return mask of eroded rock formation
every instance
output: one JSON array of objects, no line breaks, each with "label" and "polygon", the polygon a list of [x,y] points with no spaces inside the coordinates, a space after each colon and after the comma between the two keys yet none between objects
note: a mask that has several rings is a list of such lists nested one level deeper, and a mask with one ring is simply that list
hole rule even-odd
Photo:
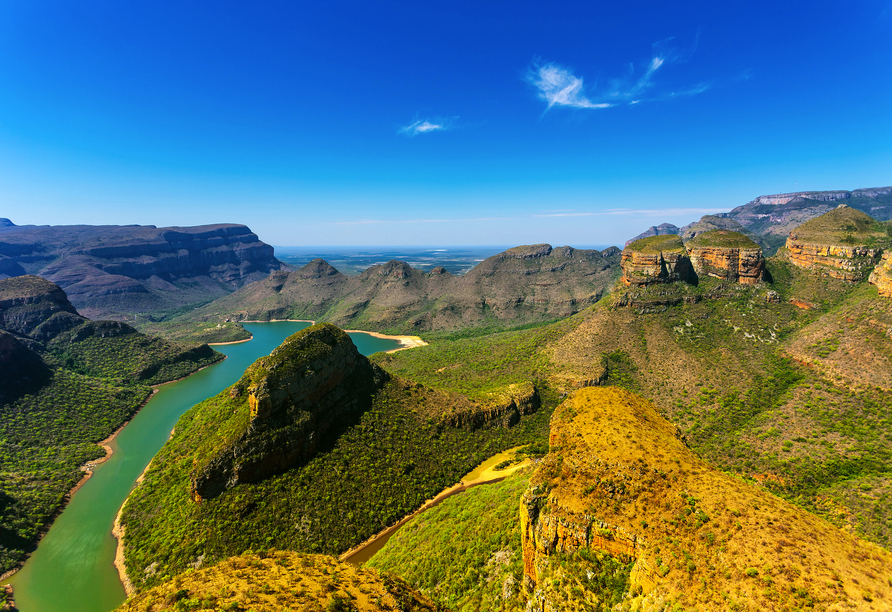
[{"label": "eroded rock formation", "polygon": [[835,209],[803,224],[791,231],[785,244],[790,261],[796,266],[845,281],[856,282],[864,280],[877,264],[888,237],[870,215],[841,204]]},{"label": "eroded rock formation", "polygon": [[892,297],[892,251],[886,251],[879,262],[874,269],[869,278],[869,282],[877,287],[881,296]]},{"label": "eroded rock formation", "polygon": [[749,238],[740,233],[726,230],[714,230],[698,235],[686,244],[695,271],[699,274],[743,284],[756,284],[764,279],[765,265],[762,249]]},{"label": "eroded rock formation", "polygon": [[195,501],[214,496],[242,482],[256,482],[308,460],[314,455],[341,420],[370,406],[372,394],[384,384],[388,375],[359,353],[348,334],[331,324],[319,324],[292,335],[268,356],[255,362],[229,391],[235,409],[243,414],[241,429],[232,435],[230,442],[193,470],[191,478],[191,496]]},{"label": "eroded rock formation", "polygon": [[622,253],[621,265],[623,270],[622,281],[625,285],[644,286],[657,283],[665,283],[679,281],[693,281],[694,275],[690,259],[680,237],[673,235],[660,235],[641,239],[626,246]]}]

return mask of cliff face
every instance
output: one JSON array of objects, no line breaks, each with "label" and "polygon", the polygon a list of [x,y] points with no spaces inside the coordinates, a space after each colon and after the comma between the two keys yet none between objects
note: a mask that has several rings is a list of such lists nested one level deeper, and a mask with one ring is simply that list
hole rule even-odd
[{"label": "cliff face", "polygon": [[826,274],[837,279],[853,282],[857,282],[865,279],[876,265],[882,252],[880,249],[869,248],[865,246],[823,245],[802,243],[792,236],[787,239],[786,246],[790,261],[798,267]]},{"label": "cliff face", "polygon": [[884,247],[889,245],[889,238],[883,227],[868,215],[845,205],[839,207],[798,227],[789,233],[786,244],[789,258],[794,265],[845,281],[858,282],[865,279],[878,262]]},{"label": "cliff face", "polygon": [[[551,453],[538,465],[519,507],[528,610],[547,611],[585,609],[581,601],[619,602],[609,609],[625,610],[670,609],[677,603],[685,608],[726,609],[732,606],[724,594],[733,593],[733,600],[756,609],[792,609],[808,602],[825,609],[880,609],[892,592],[884,577],[892,556],[757,488],[717,471],[698,459],[678,436],[676,428],[661,417],[651,403],[617,387],[589,388],[576,391],[555,411],[551,425]],[[794,557],[784,549],[789,546],[797,551]],[[776,587],[769,592],[763,586],[770,583]],[[613,576],[605,582],[597,577]]]},{"label": "cliff face", "polygon": [[881,296],[892,297],[892,251],[888,251],[883,254],[882,258],[870,275],[869,282],[877,287]]},{"label": "cliff face", "polygon": [[713,230],[696,236],[686,244],[696,273],[743,284],[756,284],[764,279],[765,266],[762,249],[749,238],[740,233],[726,230]]},{"label": "cliff face", "polygon": [[690,259],[679,236],[670,236],[656,236],[637,240],[626,246],[622,253],[621,265],[623,272],[621,279],[626,285],[643,286],[658,283],[681,281],[693,282],[695,280]]},{"label": "cliff face", "polygon": [[0,286],[0,327],[7,330],[42,341],[49,340],[64,331],[83,323],[87,320],[80,316],[69,301],[64,291],[52,282],[32,275],[4,279]]},{"label": "cliff face", "polygon": [[387,375],[360,354],[346,333],[330,324],[320,324],[292,335],[268,357],[259,359],[230,390],[230,396],[238,401],[244,416],[240,429],[232,433],[230,442],[193,471],[191,481],[192,499],[196,501],[216,495],[242,482],[256,482],[310,459],[325,442],[329,431],[335,428],[339,420],[370,405],[370,397],[387,380]]},{"label": "cliff face", "polygon": [[299,270],[287,274],[279,272],[187,315],[188,320],[266,320],[278,318],[326,320],[345,327],[361,326],[365,329],[398,330],[407,333],[421,331],[458,329],[474,326],[500,324],[516,325],[568,316],[596,302],[614,282],[619,272],[620,254],[618,249],[584,250],[540,244],[514,248],[485,260],[463,276],[455,276],[442,269],[425,273],[399,261],[373,266],[356,276],[346,277],[321,259],[311,262]]},{"label": "cliff face", "polygon": [[156,228],[152,226],[16,226],[4,228],[0,238],[0,275],[15,276],[25,272],[39,275],[56,283],[66,291],[71,301],[80,309],[95,309],[91,316],[168,308],[224,295],[249,282],[260,279],[283,266],[273,255],[273,248],[262,242],[245,225],[219,224],[198,227]]}]

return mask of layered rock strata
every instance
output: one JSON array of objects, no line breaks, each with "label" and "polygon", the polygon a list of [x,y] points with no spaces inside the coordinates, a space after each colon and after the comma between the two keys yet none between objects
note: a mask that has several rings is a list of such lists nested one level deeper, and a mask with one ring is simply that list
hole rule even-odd
[{"label": "layered rock strata", "polygon": [[869,282],[877,287],[881,296],[892,297],[892,251],[886,251],[883,255],[880,261],[869,276]]},{"label": "layered rock strata", "polygon": [[693,280],[694,276],[690,259],[680,237],[673,235],[660,235],[640,239],[628,245],[622,252],[621,264],[623,272],[621,279],[626,285],[643,286],[658,283]]},{"label": "layered rock strata", "polygon": [[765,271],[765,263],[761,247],[741,233],[725,230],[714,230],[698,235],[686,244],[695,271],[699,274],[743,284],[755,284],[763,280]]},{"label": "layered rock strata", "polygon": [[371,406],[371,396],[387,381],[387,374],[359,353],[349,336],[332,324],[318,324],[293,335],[267,357],[258,359],[230,390],[230,397],[237,402],[244,417],[240,429],[231,435],[231,441],[191,473],[191,497],[195,502],[214,496],[242,482],[256,482],[306,461],[314,455],[342,419]]},{"label": "layered rock strata", "polygon": [[523,384],[512,384],[500,392],[492,394],[492,399],[483,405],[474,405],[468,409],[450,414],[441,419],[441,423],[446,426],[462,428],[468,430],[474,430],[486,427],[511,427],[520,421],[521,416],[533,414],[540,408],[541,402],[538,390],[531,382]]},{"label": "layered rock strata", "polygon": [[866,214],[842,204],[835,209],[805,223],[791,231],[785,244],[790,261],[796,266],[849,282],[860,282],[866,278],[877,264],[882,254],[883,246],[888,246],[888,237],[874,219]]},{"label": "layered rock strata", "polygon": [[[519,505],[527,610],[542,612],[583,609],[578,602],[623,603],[610,609],[634,610],[695,609],[729,609],[722,593],[734,592],[756,609],[795,609],[810,604],[822,609],[883,609],[866,605],[865,593],[878,602],[892,596],[892,588],[885,579],[892,556],[757,487],[713,469],[689,450],[675,427],[659,415],[652,403],[617,387],[589,387],[575,391],[556,410],[551,420],[550,453],[540,462]],[[611,583],[598,582],[597,576],[612,575]],[[777,590],[769,592],[759,586],[770,582]]]}]

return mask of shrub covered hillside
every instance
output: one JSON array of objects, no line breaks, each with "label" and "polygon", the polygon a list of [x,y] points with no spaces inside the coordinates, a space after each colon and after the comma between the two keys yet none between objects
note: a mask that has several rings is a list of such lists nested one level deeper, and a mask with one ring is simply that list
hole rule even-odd
[{"label": "shrub covered hillside", "polygon": [[[127,575],[137,589],[150,587],[187,569],[199,559],[211,562],[248,550],[275,548],[320,553],[341,553],[401,519],[444,488],[455,483],[480,462],[502,450],[545,438],[550,411],[557,401],[540,397],[533,385],[512,387],[482,403],[390,376],[359,354],[346,334],[325,323],[296,333],[266,358],[257,361],[236,384],[188,411],[178,422],[175,433],[154,459],[142,482],[130,495],[121,513]],[[334,368],[338,376],[325,374]]]},{"label": "shrub covered hillside", "polygon": [[322,555],[303,555],[281,550],[258,554],[247,553],[208,567],[191,570],[128,600],[116,612],[160,612],[164,610],[220,610],[266,612],[300,611],[413,612],[435,612],[440,609],[396,577],[353,566]]},{"label": "shrub covered hillside", "polygon": [[530,473],[511,475],[497,484],[475,487],[445,500],[439,505],[415,517],[398,531],[369,561],[366,566],[398,575],[435,602],[455,612],[522,610],[526,602],[523,593],[523,566],[518,509],[521,497],[528,484]]},{"label": "shrub covered hillside", "polygon": [[150,385],[180,378],[223,357],[206,346],[189,347],[142,335],[121,322],[87,321],[76,312],[58,286],[33,275],[0,280],[0,575],[20,563],[63,504],[70,489],[84,476],[81,466],[106,455],[97,442],[106,438],[131,417],[151,394]]}]

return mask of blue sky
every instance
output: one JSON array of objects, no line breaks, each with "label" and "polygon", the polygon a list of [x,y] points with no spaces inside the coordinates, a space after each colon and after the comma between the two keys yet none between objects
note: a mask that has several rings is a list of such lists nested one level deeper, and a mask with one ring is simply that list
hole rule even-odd
[{"label": "blue sky", "polygon": [[892,184],[892,0],[840,2],[470,2],[466,3],[284,2],[0,2],[0,214],[19,224],[122,224],[189,225],[219,222],[246,223],[268,243],[280,245],[557,244],[619,244],[651,225],[666,221],[682,225],[710,212],[728,210],[762,194],[803,190],[848,189]]}]

